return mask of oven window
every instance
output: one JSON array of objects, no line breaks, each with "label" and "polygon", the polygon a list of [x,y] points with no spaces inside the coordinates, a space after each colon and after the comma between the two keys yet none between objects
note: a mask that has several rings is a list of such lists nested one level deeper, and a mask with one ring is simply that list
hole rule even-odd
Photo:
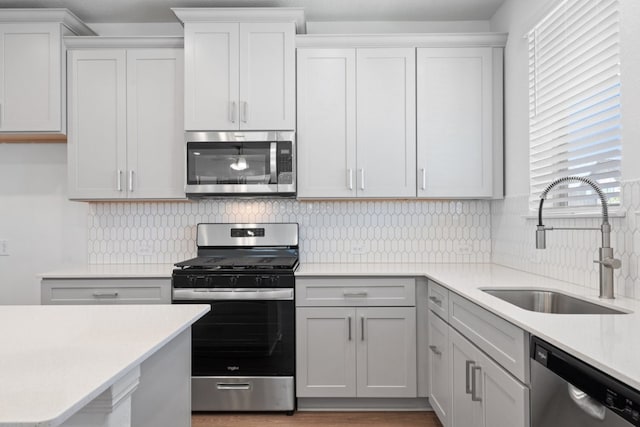
[{"label": "oven window", "polygon": [[271,180],[270,157],[271,142],[231,143],[218,142],[214,143],[199,143],[189,142],[187,146],[187,180],[189,185],[259,184],[269,184]]},{"label": "oven window", "polygon": [[293,301],[180,301],[180,303],[209,303],[212,310],[192,326],[192,370],[194,376],[207,376],[294,375],[294,355],[295,317]]}]

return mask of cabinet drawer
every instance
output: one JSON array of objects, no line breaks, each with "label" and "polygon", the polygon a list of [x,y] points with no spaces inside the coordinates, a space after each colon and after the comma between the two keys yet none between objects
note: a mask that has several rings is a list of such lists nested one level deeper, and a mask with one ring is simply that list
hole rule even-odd
[{"label": "cabinet drawer", "polygon": [[297,278],[296,283],[296,306],[415,306],[415,278],[343,278],[319,277],[317,278]]},{"label": "cabinet drawer", "polygon": [[524,383],[528,384],[528,335],[525,331],[488,311],[452,292],[449,296],[449,324],[486,353],[503,367]]},{"label": "cabinet drawer", "polygon": [[171,279],[66,279],[62,280],[46,279],[42,281],[42,291],[41,300],[42,304],[171,304]]},{"label": "cabinet drawer", "polygon": [[430,310],[439,315],[442,319],[447,320],[448,318],[449,296],[449,291],[445,288],[434,282],[429,279],[428,286],[428,303]]}]

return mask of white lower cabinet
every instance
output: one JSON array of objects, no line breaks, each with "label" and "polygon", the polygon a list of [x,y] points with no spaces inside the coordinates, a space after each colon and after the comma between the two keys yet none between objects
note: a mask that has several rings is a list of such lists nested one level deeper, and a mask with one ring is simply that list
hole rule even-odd
[{"label": "white lower cabinet", "polygon": [[452,406],[450,427],[521,427],[529,425],[529,389],[514,378],[465,338],[452,328],[450,332],[450,345],[452,364]]},{"label": "white lower cabinet", "polygon": [[429,310],[428,321],[428,334],[430,355],[429,356],[429,367],[428,372],[430,395],[429,397],[431,406],[443,424],[447,427],[451,409],[450,364],[449,333],[449,326],[433,312]]},{"label": "white lower cabinet", "polygon": [[[444,427],[529,427],[529,387],[518,379],[521,365],[526,367],[526,361],[515,361],[510,370],[498,364],[481,349],[485,347],[511,355],[501,340],[512,335],[507,334],[514,326],[469,301],[430,281],[428,293],[436,295],[439,301],[448,300],[448,306],[432,306],[429,315],[429,359],[430,403]],[[459,332],[453,325],[463,324],[458,320],[464,317],[464,309],[472,310],[476,314],[475,325],[483,326],[474,328],[472,333],[463,335],[467,330]],[[526,337],[523,337],[522,346],[526,357]]]},{"label": "white lower cabinet", "polygon": [[417,351],[415,289],[415,278],[397,277],[304,277],[296,281],[296,378],[297,398],[417,398]]},{"label": "white lower cabinet", "polygon": [[296,312],[297,342],[297,397],[417,397],[416,364],[416,332],[415,307],[297,307]]},{"label": "white lower cabinet", "polygon": [[171,278],[139,278],[135,279],[121,278],[113,279],[107,278],[44,279],[41,283],[41,305],[84,305],[107,304],[171,304]]}]

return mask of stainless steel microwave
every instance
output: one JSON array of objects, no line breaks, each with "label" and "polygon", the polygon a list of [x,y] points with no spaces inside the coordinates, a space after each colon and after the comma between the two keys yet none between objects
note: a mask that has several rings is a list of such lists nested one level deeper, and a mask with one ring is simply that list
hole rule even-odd
[{"label": "stainless steel microwave", "polygon": [[212,197],[250,197],[254,196],[269,197],[294,197],[296,193],[296,160],[295,133],[291,131],[250,132],[186,132],[186,194],[189,198]]}]

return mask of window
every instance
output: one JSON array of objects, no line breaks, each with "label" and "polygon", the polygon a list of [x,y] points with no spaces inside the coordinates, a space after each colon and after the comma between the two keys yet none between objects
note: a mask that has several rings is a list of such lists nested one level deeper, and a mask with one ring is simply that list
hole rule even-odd
[{"label": "window", "polygon": [[[556,178],[569,175],[588,177],[597,182],[606,194],[610,205],[620,205],[621,151],[619,20],[618,0],[564,0],[528,33],[529,51],[529,68],[530,202],[532,209],[537,209],[540,193]],[[566,209],[570,207],[572,211],[591,210],[598,207],[600,202],[596,193],[588,186],[577,181],[556,186],[544,207]]]}]

